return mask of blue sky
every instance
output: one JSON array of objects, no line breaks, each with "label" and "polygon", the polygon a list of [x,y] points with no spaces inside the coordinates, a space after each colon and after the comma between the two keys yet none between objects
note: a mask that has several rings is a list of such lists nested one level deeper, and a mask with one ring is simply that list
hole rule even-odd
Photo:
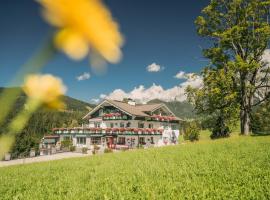
[{"label": "blue sky", "polygon": [[[121,62],[115,65],[108,64],[106,73],[102,75],[96,75],[89,66],[89,61],[86,59],[80,62],[76,62],[71,60],[64,55],[60,54],[46,65],[42,72],[53,74],[62,78],[68,89],[67,95],[83,100],[88,101],[99,98],[100,94],[109,94],[116,89],[120,89],[128,94],[136,87],[143,86],[145,91],[154,84],[162,87],[164,91],[171,90],[166,93],[170,95],[175,91],[170,89],[186,83],[187,79],[177,79],[173,77],[181,70],[187,73],[194,72],[198,72],[207,64],[201,54],[201,48],[207,44],[205,40],[197,36],[194,21],[200,13],[201,9],[208,4],[209,0],[192,0],[186,1],[172,0],[168,1],[156,0],[106,0],[105,3],[110,9],[114,18],[118,21],[121,31],[125,37],[126,42],[123,48],[123,58]],[[0,86],[7,86],[13,75],[33,54],[40,45],[51,30],[41,17],[39,4],[32,0],[1,0],[0,13],[0,25],[1,29],[0,42]],[[148,72],[146,68],[154,62],[163,69],[159,72]],[[87,80],[79,81],[75,78],[84,73],[90,73],[91,77]]]}]

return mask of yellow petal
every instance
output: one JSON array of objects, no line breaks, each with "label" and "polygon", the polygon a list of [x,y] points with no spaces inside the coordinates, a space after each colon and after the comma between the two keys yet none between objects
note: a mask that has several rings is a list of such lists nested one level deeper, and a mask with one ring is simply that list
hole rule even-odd
[{"label": "yellow petal", "polygon": [[57,34],[55,37],[55,42],[56,46],[73,59],[78,60],[83,59],[88,53],[89,47],[87,46],[87,42],[81,35],[67,29],[64,29],[57,33]]},{"label": "yellow petal", "polygon": [[51,24],[60,28],[60,33],[57,34],[56,39],[57,46],[72,58],[75,59],[82,59],[87,53],[89,47],[100,54],[107,61],[114,63],[118,62],[122,58],[121,48],[124,42],[123,38],[119,30],[118,24],[116,22],[112,17],[110,12],[101,0],[39,0],[39,2],[45,9],[45,16],[47,21]]}]

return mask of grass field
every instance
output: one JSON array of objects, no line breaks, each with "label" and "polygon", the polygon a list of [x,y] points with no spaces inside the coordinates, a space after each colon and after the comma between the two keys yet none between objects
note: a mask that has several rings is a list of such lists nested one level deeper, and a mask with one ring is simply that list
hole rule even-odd
[{"label": "grass field", "polygon": [[125,152],[112,154],[98,155],[92,157],[71,159],[2,168],[0,168],[0,199],[261,199],[270,199],[270,136],[254,137],[250,136],[246,137],[234,136],[228,139],[212,141],[208,140],[204,132],[201,142],[193,143],[187,143],[182,145]]}]

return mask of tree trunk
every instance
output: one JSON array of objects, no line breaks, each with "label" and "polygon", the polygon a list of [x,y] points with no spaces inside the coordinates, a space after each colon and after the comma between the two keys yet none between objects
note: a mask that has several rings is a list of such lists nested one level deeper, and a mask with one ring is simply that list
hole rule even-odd
[{"label": "tree trunk", "polygon": [[246,75],[248,74],[244,73],[240,75],[241,79],[241,111],[240,116],[241,130],[241,134],[244,135],[249,135],[250,117],[250,100],[252,100],[248,98],[248,94],[247,85],[248,85]]},{"label": "tree trunk", "polygon": [[242,111],[241,109],[241,114],[240,118],[241,124],[241,134],[244,135],[249,135],[250,131],[250,114],[248,110],[244,109]]}]

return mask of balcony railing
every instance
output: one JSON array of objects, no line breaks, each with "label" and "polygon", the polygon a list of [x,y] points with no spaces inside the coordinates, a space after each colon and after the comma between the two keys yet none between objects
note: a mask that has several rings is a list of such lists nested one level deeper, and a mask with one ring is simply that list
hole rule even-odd
[{"label": "balcony railing", "polygon": [[156,135],[160,135],[163,133],[163,129],[154,129],[132,128],[54,128],[53,131],[54,134],[94,134],[113,135]]}]

